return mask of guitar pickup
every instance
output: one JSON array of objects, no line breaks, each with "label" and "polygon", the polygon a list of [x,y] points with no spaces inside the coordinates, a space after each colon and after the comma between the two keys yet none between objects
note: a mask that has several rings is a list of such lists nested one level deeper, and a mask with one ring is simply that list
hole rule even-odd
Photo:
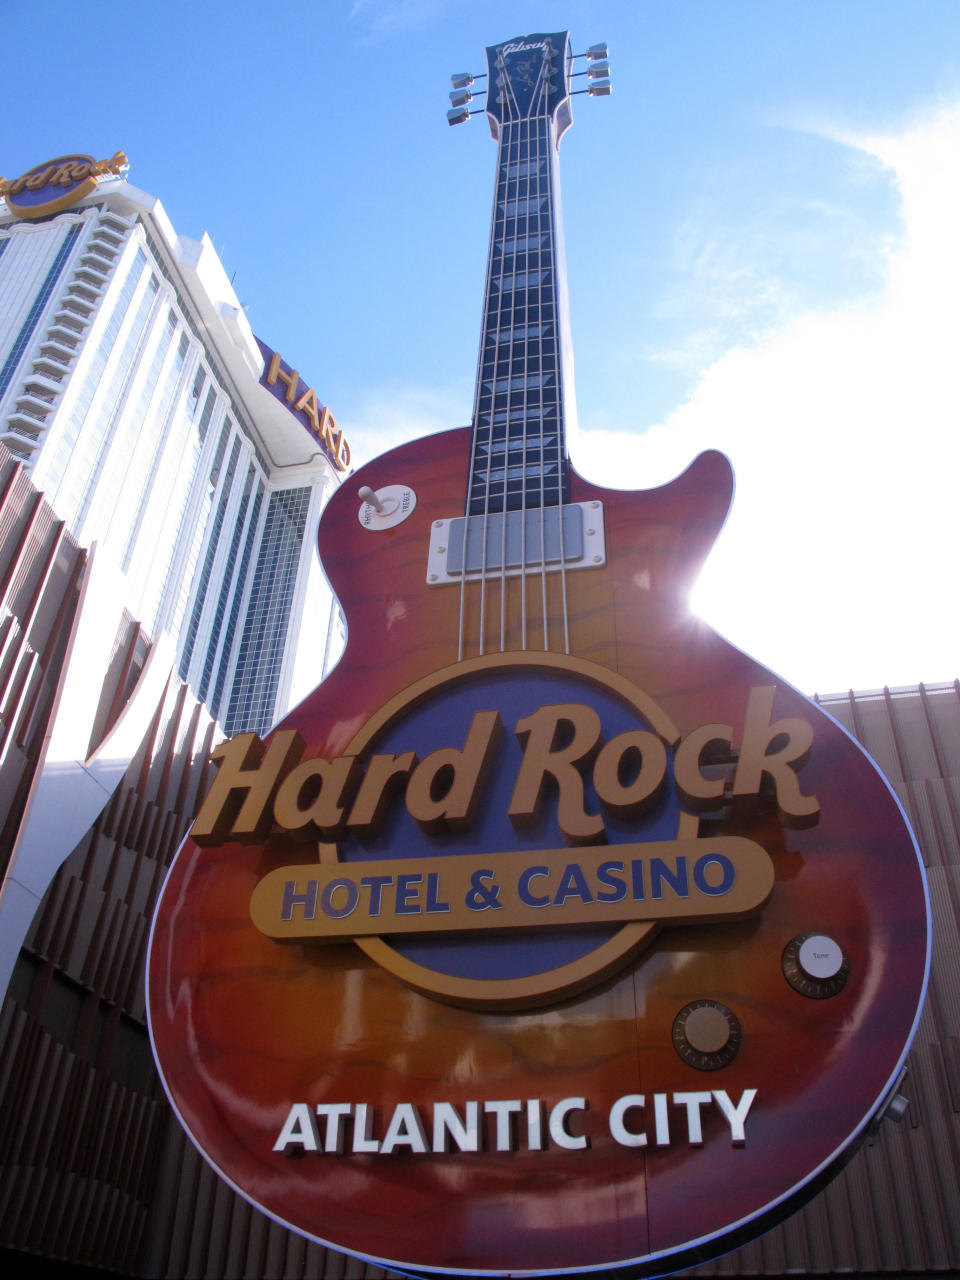
[{"label": "guitar pickup", "polygon": [[553,572],[602,567],[605,563],[603,505],[599,500],[557,506],[466,516],[435,521],[432,526],[427,571],[427,584],[434,586],[487,577],[530,575],[544,571]]}]

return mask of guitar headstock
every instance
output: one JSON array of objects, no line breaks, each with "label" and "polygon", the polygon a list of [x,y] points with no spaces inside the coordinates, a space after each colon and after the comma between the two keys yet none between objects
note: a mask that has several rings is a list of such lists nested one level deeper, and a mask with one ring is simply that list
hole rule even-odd
[{"label": "guitar headstock", "polygon": [[488,87],[486,109],[494,139],[499,139],[501,125],[521,120],[555,118],[558,140],[572,122],[570,86],[571,62],[569,32],[550,34],[539,33],[513,39],[486,48]]}]

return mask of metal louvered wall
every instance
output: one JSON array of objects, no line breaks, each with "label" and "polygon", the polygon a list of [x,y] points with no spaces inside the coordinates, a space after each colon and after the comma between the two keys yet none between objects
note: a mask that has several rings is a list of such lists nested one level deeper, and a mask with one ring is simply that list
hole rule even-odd
[{"label": "metal louvered wall", "polygon": [[820,704],[864,744],[896,790],[914,828],[928,874],[933,922],[933,956],[927,1000],[908,1064],[908,1076],[902,1090],[910,1105],[901,1123],[884,1120],[836,1179],[802,1211],[751,1245],[684,1274],[702,1276],[873,1274],[941,1272],[960,1269],[960,683],[818,698]]},{"label": "metal louvered wall", "polygon": [[22,465],[0,446],[0,875],[5,873],[43,741],[78,602],[86,556],[29,481]]},{"label": "metal louvered wall", "polygon": [[[139,748],[104,810],[56,874],[32,923],[0,1019],[0,1254],[7,1263],[32,1254],[130,1276],[360,1279],[388,1274],[311,1243],[279,1227],[231,1191],[195,1152],[167,1105],[154,1070],[144,1021],[143,963],[153,901],[205,785],[214,725],[185,685],[173,679],[160,700]],[[930,994],[910,1062],[908,1114],[900,1125],[886,1120],[838,1177],[802,1211],[752,1245],[688,1275],[874,1274],[941,1272],[960,1266],[960,688],[954,685],[825,698],[821,704],[862,740],[896,787],[913,823],[927,863],[934,914],[934,955]],[[0,793],[3,867],[13,844],[50,711],[84,573],[84,557],[12,461],[0,455]],[[151,643],[133,619],[124,620],[105,671],[93,738],[107,734],[134,690]]]}]

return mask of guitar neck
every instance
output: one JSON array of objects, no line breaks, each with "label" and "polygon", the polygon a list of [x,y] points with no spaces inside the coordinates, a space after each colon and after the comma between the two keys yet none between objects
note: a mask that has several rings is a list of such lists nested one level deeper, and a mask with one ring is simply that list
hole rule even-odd
[{"label": "guitar neck", "polygon": [[500,122],[497,174],[473,420],[473,443],[466,513],[472,515],[561,505],[569,498],[565,418],[575,412],[574,406],[559,196],[558,137],[556,122],[547,111],[539,114]]}]

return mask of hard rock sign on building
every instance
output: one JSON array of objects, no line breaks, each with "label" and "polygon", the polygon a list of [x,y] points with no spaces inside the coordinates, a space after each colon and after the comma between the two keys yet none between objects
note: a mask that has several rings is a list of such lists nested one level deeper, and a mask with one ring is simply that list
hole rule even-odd
[{"label": "hard rock sign on building", "polygon": [[[557,146],[571,119],[571,59],[568,33],[532,35],[489,48],[487,114],[500,149],[473,427],[403,445],[361,469],[329,502],[318,533],[321,556],[346,614],[350,639],[340,666],[263,741],[245,733],[216,749],[219,771],[160,897],[149,957],[149,1009],[155,1053],[169,1096],[191,1137],[222,1175],[262,1209],[313,1238],[400,1271],[484,1274],[670,1271],[731,1248],[787,1215],[828,1177],[894,1091],[922,1001],[928,961],[927,892],[915,846],[893,793],[868,757],[829,716],[691,614],[686,595],[726,516],[733,488],[727,459],[705,452],[672,484],[642,492],[602,491],[579,477],[567,461],[564,426],[572,408],[559,229]],[[768,582],[755,585],[787,625],[804,604]]]}]

